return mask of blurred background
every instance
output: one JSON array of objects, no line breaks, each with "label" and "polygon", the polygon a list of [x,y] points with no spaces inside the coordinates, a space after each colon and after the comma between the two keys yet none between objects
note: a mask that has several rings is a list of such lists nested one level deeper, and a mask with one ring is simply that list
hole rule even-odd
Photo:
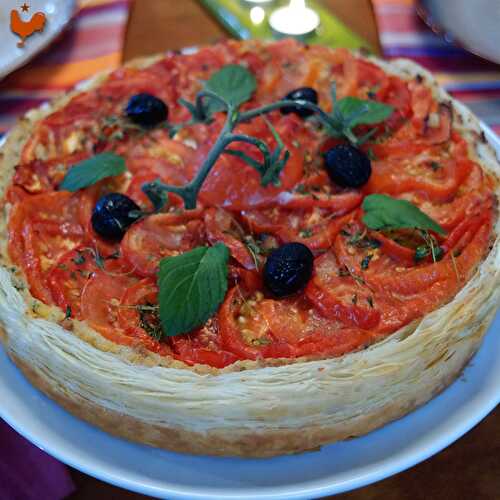
[{"label": "blurred background", "polygon": [[[278,38],[292,35],[307,42],[361,49],[386,58],[409,57],[432,71],[445,88],[465,103],[487,124],[500,135],[500,0],[307,0],[50,0],[0,0],[0,135],[6,133],[20,115],[50,99],[100,70],[112,68],[137,56],[213,43],[224,38]],[[425,499],[442,498],[490,500],[500,498],[500,414],[497,410],[463,438],[431,459],[403,473],[373,485],[336,497],[343,500],[366,499]],[[64,466],[25,441],[0,420],[0,500],[89,499],[134,499],[147,498],[111,486]]]}]

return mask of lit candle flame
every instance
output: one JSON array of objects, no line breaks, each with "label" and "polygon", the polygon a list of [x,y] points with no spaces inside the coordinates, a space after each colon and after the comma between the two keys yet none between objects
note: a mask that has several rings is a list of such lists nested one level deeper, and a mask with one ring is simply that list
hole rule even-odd
[{"label": "lit candle flame", "polygon": [[290,0],[288,5],[278,9],[272,13],[269,21],[271,26],[276,32],[292,36],[302,36],[313,32],[318,26],[320,21],[317,13],[312,9],[307,7],[305,0]]}]

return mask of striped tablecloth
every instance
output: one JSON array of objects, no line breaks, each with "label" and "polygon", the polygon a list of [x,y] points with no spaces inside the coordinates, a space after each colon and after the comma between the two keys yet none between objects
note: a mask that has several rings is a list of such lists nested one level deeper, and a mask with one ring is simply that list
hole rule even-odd
[{"label": "striped tablecloth", "polygon": [[[128,11],[128,0],[87,0],[80,2],[80,8],[68,30],[48,51],[38,56],[25,67],[13,73],[0,83],[0,136],[14,124],[16,118],[31,108],[39,105],[72,86],[77,82],[101,70],[116,66],[121,62],[121,56]],[[75,488],[67,468],[17,434],[0,419],[0,500],[60,500],[67,497]]]},{"label": "striped tablecloth", "polygon": [[446,42],[440,37],[432,32],[420,19],[415,10],[415,2],[411,0],[373,0],[384,55],[389,58],[406,57],[414,60],[434,73],[441,84],[455,97],[463,102],[500,136],[500,66],[486,61]]},{"label": "striped tablecloth", "polygon": [[120,65],[129,5],[129,0],[79,0],[79,9],[70,27],[57,42],[50,46],[48,50],[38,56],[25,67],[11,74],[0,83],[0,134],[6,132],[14,123],[16,118],[28,110],[39,105],[72,86],[79,81],[105,69]]}]

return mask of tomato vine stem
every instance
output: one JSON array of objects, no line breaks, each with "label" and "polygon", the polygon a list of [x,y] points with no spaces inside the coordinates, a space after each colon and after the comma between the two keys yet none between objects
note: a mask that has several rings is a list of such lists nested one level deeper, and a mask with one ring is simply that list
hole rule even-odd
[{"label": "tomato vine stem", "polygon": [[[273,161],[276,161],[265,142],[257,138],[242,134],[232,134],[233,130],[238,124],[283,108],[292,107],[313,111],[321,121],[331,128],[336,129],[338,124],[328,114],[315,104],[305,101],[284,100],[240,113],[237,108],[216,94],[205,89],[197,94],[194,115],[194,119],[174,127],[182,128],[184,125],[208,121],[204,105],[204,101],[208,98],[224,106],[226,114],[226,119],[217,139],[196,175],[190,182],[183,186],[177,186],[166,184],[158,180],[154,182],[155,188],[168,193],[173,193],[181,197],[187,210],[195,209],[199,193],[208,175],[219,157],[225,152],[242,158],[259,172],[263,180],[263,186],[273,181],[278,182],[272,175],[265,176],[266,172],[273,167]],[[242,152],[226,149],[232,142],[244,142],[254,146],[262,153],[264,161],[260,164]],[[143,191],[147,193],[153,183],[146,183],[143,187]],[[286,154],[285,161],[289,158]]]}]

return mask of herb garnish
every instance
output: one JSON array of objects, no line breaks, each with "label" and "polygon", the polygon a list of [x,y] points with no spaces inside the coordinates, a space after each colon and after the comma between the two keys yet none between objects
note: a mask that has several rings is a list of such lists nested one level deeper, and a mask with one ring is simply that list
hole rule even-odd
[{"label": "herb garnish", "polygon": [[159,312],[164,335],[173,336],[188,332],[204,324],[215,312],[224,299],[227,289],[227,280],[229,252],[227,247],[223,243],[218,243],[212,247],[198,247],[192,250],[174,257],[168,257],[161,260],[158,276],[159,296]]},{"label": "herb garnish", "polygon": [[392,113],[394,108],[383,103],[371,100],[365,100],[349,96],[337,101],[336,92],[336,85],[333,83],[331,91],[333,106],[333,111],[330,115],[334,123],[326,122],[327,128],[331,136],[338,137],[345,137],[354,145],[358,146],[364,143],[375,133],[376,129],[373,129],[363,136],[359,138],[355,136],[353,130],[356,126],[364,124],[369,125],[379,123],[387,119]]},{"label": "herb garnish", "polygon": [[446,234],[442,227],[413,204],[405,200],[401,200],[382,194],[373,194],[366,197],[363,202],[362,207],[365,213],[362,219],[364,223],[368,228],[379,231],[380,230],[403,229],[403,228],[412,229],[430,230],[441,235]]},{"label": "herb garnish", "polygon": [[362,259],[361,264],[361,269],[363,270],[367,270],[370,262],[373,257],[373,254],[368,254]]},{"label": "herb garnish", "polygon": [[120,175],[126,171],[125,160],[120,156],[110,152],[104,152],[96,155],[88,159],[82,161],[73,166],[67,173],[59,187],[60,190],[64,190],[74,192],[94,184],[105,178]]},{"label": "herb garnish", "polygon": [[442,259],[444,255],[444,251],[438,244],[434,236],[432,236],[429,232],[424,230],[419,232],[425,243],[425,244],[417,247],[415,251],[415,262],[418,262],[430,255],[434,263]]},{"label": "herb garnish", "polygon": [[156,340],[160,340],[163,336],[163,332],[158,315],[158,306],[148,303],[144,305],[140,305],[136,306],[139,316],[140,327],[144,329],[149,336]]}]

